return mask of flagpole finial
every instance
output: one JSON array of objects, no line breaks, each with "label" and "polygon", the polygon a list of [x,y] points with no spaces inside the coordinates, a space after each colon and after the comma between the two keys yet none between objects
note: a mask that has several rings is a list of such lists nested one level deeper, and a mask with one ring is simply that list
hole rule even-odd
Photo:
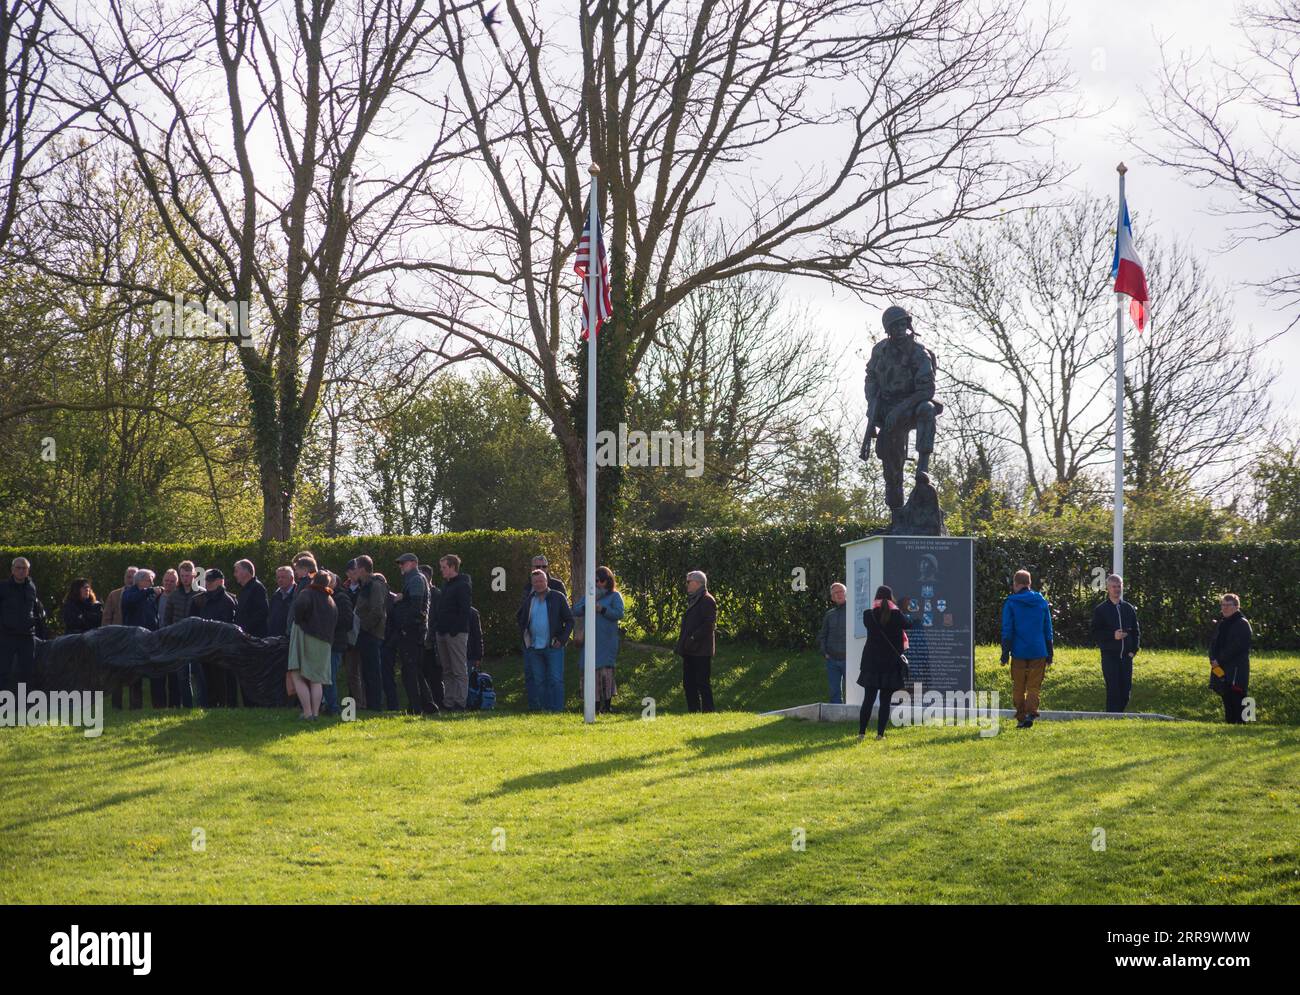
[{"label": "flagpole finial", "polygon": [[589,167],[589,174],[593,176],[598,176],[600,172],[600,167],[593,162]]},{"label": "flagpole finial", "polygon": [[1127,172],[1127,168],[1125,164],[1121,161],[1116,168],[1117,172],[1122,176]]}]

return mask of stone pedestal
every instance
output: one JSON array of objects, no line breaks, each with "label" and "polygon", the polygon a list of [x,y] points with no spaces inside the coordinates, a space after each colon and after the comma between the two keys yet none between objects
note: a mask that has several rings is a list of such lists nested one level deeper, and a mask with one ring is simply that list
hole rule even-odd
[{"label": "stone pedestal", "polygon": [[845,544],[845,582],[848,588],[846,647],[846,702],[860,706],[865,692],[856,682],[866,636],[862,618],[864,609],[870,609],[876,588],[884,583],[893,589],[896,602],[910,620],[908,656],[912,683],[921,683],[923,690],[968,691],[974,688],[974,607],[973,538],[963,537],[876,535]]}]

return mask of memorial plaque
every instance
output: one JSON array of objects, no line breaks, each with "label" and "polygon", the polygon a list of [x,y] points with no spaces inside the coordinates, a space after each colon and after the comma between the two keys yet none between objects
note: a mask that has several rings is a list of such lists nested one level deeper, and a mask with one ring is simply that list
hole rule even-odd
[{"label": "memorial plaque", "polygon": [[966,691],[973,689],[973,585],[970,539],[931,537],[889,537],[884,544],[884,582],[894,590],[896,602],[911,620],[908,655],[912,680],[921,684],[925,690]]},{"label": "memorial plaque", "polygon": [[883,583],[893,590],[896,602],[910,620],[908,657],[912,683],[921,683],[923,690],[970,691],[974,686],[973,538],[960,537],[877,535],[845,545],[845,569],[849,584],[849,607],[846,637],[846,683],[848,703],[860,703],[863,696],[856,679],[866,635],[861,613],[872,605],[876,586]]}]

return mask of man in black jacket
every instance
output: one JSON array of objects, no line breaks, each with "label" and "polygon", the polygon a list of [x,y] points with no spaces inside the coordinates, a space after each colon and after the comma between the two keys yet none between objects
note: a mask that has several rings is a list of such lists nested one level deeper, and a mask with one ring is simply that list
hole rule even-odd
[{"label": "man in black jacket", "polygon": [[235,579],[240,588],[235,613],[235,622],[250,635],[262,638],[268,636],[269,609],[269,599],[265,586],[255,575],[255,566],[251,561],[244,559],[237,562],[234,567]]},{"label": "man in black jacket", "polygon": [[1217,620],[1209,651],[1211,666],[1211,685],[1223,696],[1225,721],[1230,724],[1245,723],[1244,702],[1248,689],[1250,670],[1250,650],[1253,633],[1249,622],[1240,610],[1240,599],[1235,593],[1224,593],[1220,599],[1221,618]]},{"label": "man in black jacket", "polygon": [[438,602],[435,628],[437,652],[443,668],[445,702],[448,710],[463,710],[466,705],[468,690],[467,649],[472,599],[472,583],[469,575],[460,572],[461,559],[455,554],[447,554],[440,559],[440,568],[444,581]]},{"label": "man in black jacket", "polygon": [[12,561],[10,577],[0,583],[0,690],[16,691],[19,683],[30,684],[34,676],[35,638],[43,622],[44,612],[39,600],[36,587],[30,576],[30,563],[26,558],[18,557]]},{"label": "man in black jacket", "polygon": [[531,589],[524,597],[517,611],[517,618],[523,646],[526,692],[530,709],[542,708],[556,713],[564,708],[564,648],[574,628],[574,618],[565,596],[547,585],[548,577],[544,568],[533,569]]},{"label": "man in black jacket", "polygon": [[674,651],[683,657],[683,682],[688,711],[713,712],[714,707],[711,683],[711,662],[715,651],[717,610],[715,601],[707,588],[707,577],[703,571],[694,570],[687,574],[687,609],[682,618],[680,635]]},{"label": "man in black jacket", "polygon": [[282,566],[276,570],[276,588],[268,596],[269,603],[266,633],[268,637],[287,637],[292,604],[298,589],[296,585],[292,567]]},{"label": "man in black jacket", "polygon": [[[232,624],[236,624],[237,602],[224,587],[224,573],[214,567],[204,574],[205,590],[195,595],[190,604],[190,616]],[[238,707],[238,684],[234,673],[214,663],[209,662],[204,664],[209,707]]]},{"label": "man in black jacket", "polygon": [[410,552],[400,555],[397,561],[401,572],[401,590],[396,596],[393,616],[397,627],[397,649],[407,701],[407,711],[411,714],[436,713],[431,690],[424,679],[421,663],[424,641],[428,631],[429,584],[419,567],[418,557]]},{"label": "man in black jacket", "polygon": [[[262,638],[268,635],[269,599],[264,585],[255,575],[255,565],[249,559],[240,559],[234,566],[234,575],[239,587],[234,621],[250,635]],[[245,707],[252,707],[254,703],[241,685],[240,691]]]},{"label": "man in black jacket", "polygon": [[1090,630],[1093,639],[1100,647],[1103,676],[1106,688],[1106,712],[1121,713],[1126,710],[1131,693],[1134,658],[1140,647],[1140,628],[1135,607],[1123,598],[1123,581],[1118,575],[1112,574],[1106,578],[1107,598],[1097,605],[1093,613]]}]

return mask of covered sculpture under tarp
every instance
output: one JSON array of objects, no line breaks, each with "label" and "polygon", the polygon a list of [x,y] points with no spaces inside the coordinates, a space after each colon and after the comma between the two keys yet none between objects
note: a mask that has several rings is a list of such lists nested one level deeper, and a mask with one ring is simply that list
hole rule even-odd
[{"label": "covered sculpture under tarp", "polygon": [[192,662],[215,664],[233,671],[250,702],[270,706],[283,696],[288,650],[288,638],[258,638],[249,635],[237,625],[190,617],[156,631],[134,626],[107,626],[46,641],[36,640],[35,663],[36,682],[46,690],[115,690],[143,677],[160,677],[177,671]]}]

